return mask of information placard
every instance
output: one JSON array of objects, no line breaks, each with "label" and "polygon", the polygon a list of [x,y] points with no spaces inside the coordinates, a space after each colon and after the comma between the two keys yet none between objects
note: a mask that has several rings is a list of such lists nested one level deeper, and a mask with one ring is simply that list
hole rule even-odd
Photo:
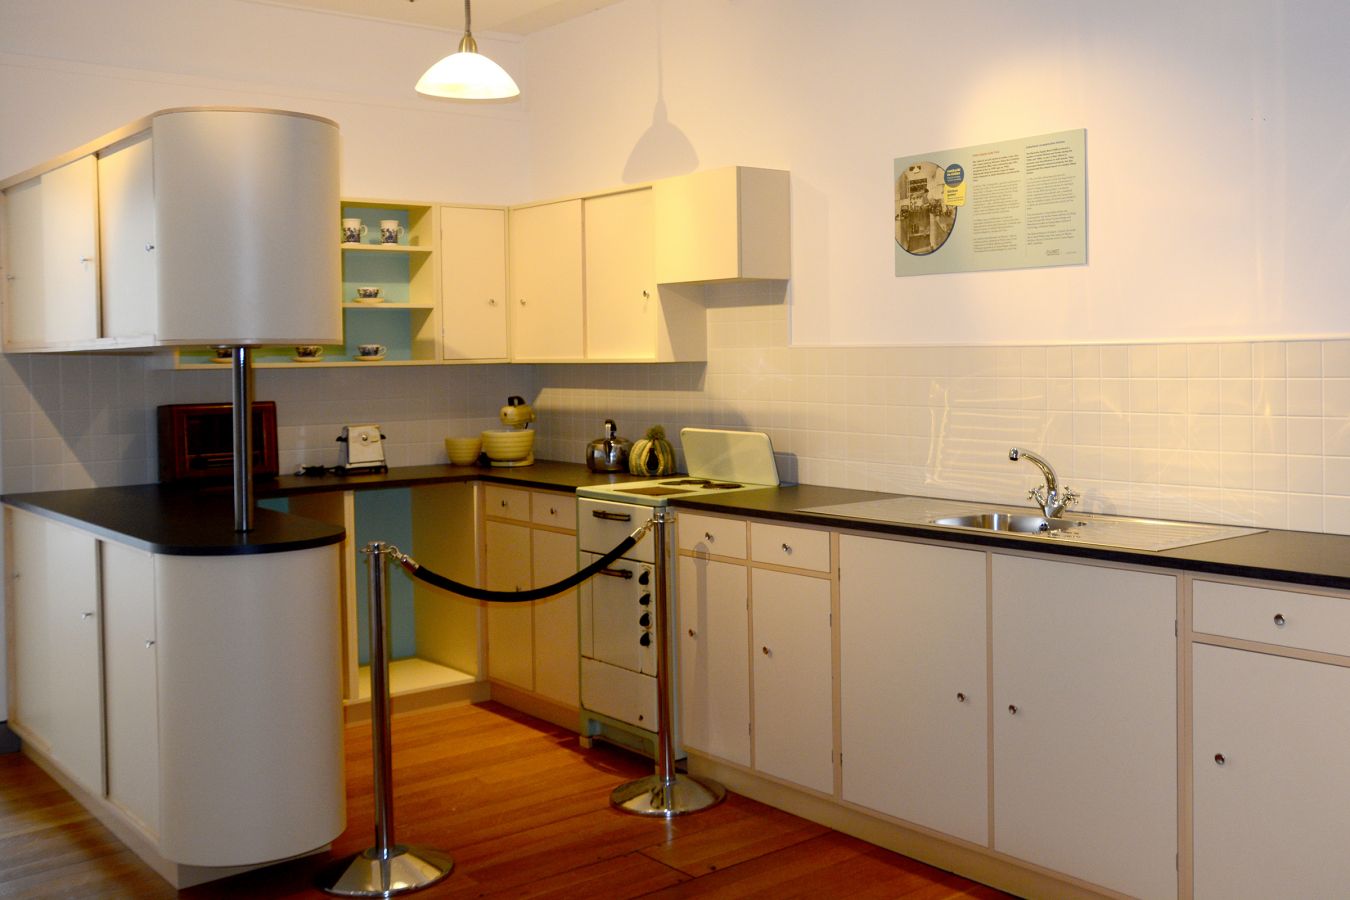
[{"label": "information placard", "polygon": [[898,158],[894,162],[895,218],[895,276],[1075,265],[1086,263],[1085,128],[996,143]]}]

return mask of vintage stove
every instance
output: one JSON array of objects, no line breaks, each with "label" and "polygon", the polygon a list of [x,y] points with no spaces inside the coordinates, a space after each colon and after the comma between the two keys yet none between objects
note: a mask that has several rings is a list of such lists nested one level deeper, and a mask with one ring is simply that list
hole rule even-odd
[{"label": "vintage stove", "polygon": [[[649,533],[623,557],[579,589],[581,678],[580,689],[583,739],[597,737],[652,754],[658,727],[656,600],[658,579],[664,579],[671,607],[672,633],[678,633],[673,559],[656,559],[652,537]],[[581,566],[587,565],[614,547],[636,527],[657,514],[676,525],[669,501],[778,486],[779,480],[771,443],[764,433],[688,428],[681,430],[681,441],[690,474],[578,488],[578,545]],[[672,527],[666,548],[677,546]],[[678,705],[673,729],[678,736]],[[668,658],[676,659],[674,641]]]}]

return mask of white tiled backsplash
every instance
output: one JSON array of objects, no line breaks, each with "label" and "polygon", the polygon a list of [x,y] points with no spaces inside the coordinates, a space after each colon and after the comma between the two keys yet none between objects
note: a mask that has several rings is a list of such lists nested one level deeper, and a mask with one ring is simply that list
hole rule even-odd
[{"label": "white tiled backsplash", "polygon": [[[710,289],[708,364],[405,367],[258,371],[257,396],[278,402],[282,467],[338,461],[335,437],[343,423],[381,423],[392,466],[445,462],[442,437],[497,427],[496,411],[509,394],[522,394],[537,404],[538,457],[578,461],[608,416],[630,440],[659,422],[677,444],[681,426],[743,427],[768,432],[779,455],[780,474],[788,481],[1016,503],[1039,478],[1031,466],[1006,459],[1014,444],[1042,452],[1093,511],[1350,533],[1350,341],[1001,348],[788,348],[786,308],[754,286]],[[6,493],[155,480],[154,407],[160,403],[228,400],[225,372],[164,370],[144,357],[0,356],[0,464]]]}]

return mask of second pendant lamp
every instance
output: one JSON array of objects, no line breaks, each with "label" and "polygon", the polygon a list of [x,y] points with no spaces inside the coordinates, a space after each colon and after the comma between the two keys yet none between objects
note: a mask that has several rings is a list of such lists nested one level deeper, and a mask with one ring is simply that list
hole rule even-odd
[{"label": "second pendant lamp", "polygon": [[422,75],[415,87],[417,91],[426,95],[456,99],[479,100],[505,99],[518,96],[520,91],[513,79],[501,66],[479,52],[471,31],[470,0],[465,0],[465,30],[457,51],[434,64]]}]

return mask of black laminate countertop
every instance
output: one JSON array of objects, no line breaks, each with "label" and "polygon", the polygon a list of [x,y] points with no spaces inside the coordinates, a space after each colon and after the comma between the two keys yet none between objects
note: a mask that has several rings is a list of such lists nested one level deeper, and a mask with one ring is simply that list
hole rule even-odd
[{"label": "black laminate countertop", "polygon": [[[678,508],[799,523],[881,535],[919,537],[958,544],[1028,550],[1047,554],[1350,590],[1350,536],[1274,530],[1165,551],[1141,551],[1044,540],[1033,536],[1006,535],[862,520],[809,512],[802,509],[893,497],[898,495],[833,487],[798,485],[745,491],[673,501]],[[340,541],[343,529],[306,518],[258,509],[255,530],[244,536],[234,532],[229,490],[190,490],[154,485],[4,495],[0,501],[65,521],[155,552],[185,555],[219,555],[284,551]],[[509,468],[439,465],[394,468],[386,474],[364,475],[285,476],[257,487],[260,498],[342,490],[367,490],[479,480],[524,488],[572,491],[578,487],[641,480],[628,475],[592,473],[580,464],[542,460],[530,466]]]},{"label": "black laminate countertop", "polygon": [[244,534],[234,531],[233,503],[229,492],[190,490],[152,484],[4,495],[0,501],[91,531],[101,537],[159,554],[204,556],[286,552],[340,543],[346,532],[340,527],[263,508],[255,509],[254,530]]}]

